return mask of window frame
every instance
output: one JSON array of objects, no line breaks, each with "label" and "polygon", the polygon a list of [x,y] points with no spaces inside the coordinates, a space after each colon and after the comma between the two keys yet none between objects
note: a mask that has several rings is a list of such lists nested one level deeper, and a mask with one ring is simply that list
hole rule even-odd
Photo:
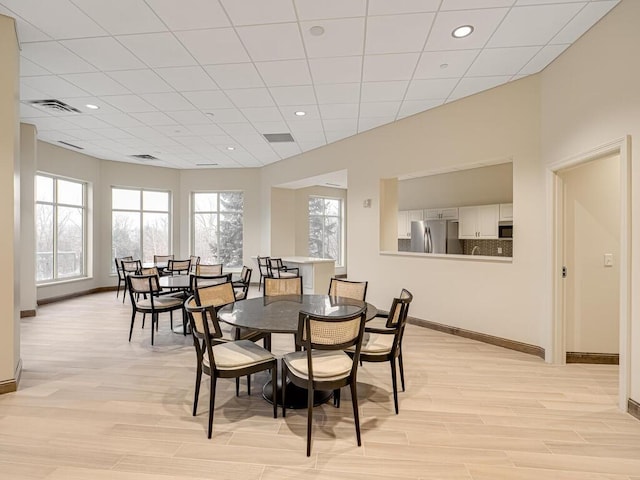
[{"label": "window frame", "polygon": [[[243,258],[241,263],[244,263],[244,221],[245,217],[244,206],[245,192],[242,190],[202,190],[198,191],[192,191],[190,195],[190,249],[191,255],[197,255],[195,242],[196,236],[195,230],[196,226],[195,218],[197,214],[213,214],[217,215],[216,228],[216,244],[220,246],[220,215],[225,213],[240,214],[242,221],[242,244]],[[226,193],[242,194],[243,203],[242,210],[220,210],[220,195]],[[196,194],[217,194],[217,210],[206,210],[196,211]],[[218,246],[218,254],[215,259],[214,263],[221,263],[219,253],[220,249]],[[239,266],[231,266],[223,265],[228,269],[232,269],[239,268]]]},{"label": "window frame", "polygon": [[[324,232],[325,218],[338,218],[338,222],[340,230],[339,235],[339,253],[338,258],[335,259],[335,268],[344,268],[345,260],[345,198],[323,195],[309,195],[307,203],[308,226],[307,241],[309,245],[310,235],[311,217],[322,217],[323,233],[322,245],[324,246],[325,242],[325,234]],[[321,215],[313,215],[310,213],[309,206],[311,199],[334,200],[339,202],[339,215],[327,215],[324,213]]]},{"label": "window frame", "polygon": [[[35,251],[36,259],[35,263],[36,269],[35,281],[37,286],[67,282],[81,279],[85,279],[89,277],[88,252],[89,247],[88,242],[88,230],[89,220],[88,216],[89,204],[89,190],[90,186],[88,181],[61,175],[38,171],[34,174],[34,217],[37,217],[37,211],[38,205],[46,205],[51,206],[53,211],[52,220],[52,232],[53,236],[52,247],[52,275],[50,278],[38,280],[37,275],[38,263],[37,256],[39,252],[37,247],[38,227],[37,223],[34,219],[34,229],[36,240]],[[60,277],[58,270],[58,239],[59,235],[58,226],[58,207],[80,209],[82,213],[82,238],[81,243],[82,249],[81,260],[82,264],[80,273],[76,275]],[[58,185],[58,180],[78,184],[82,187],[82,206],[67,203],[59,202]],[[38,177],[50,178],[53,182],[53,201],[38,200],[37,181]]]},{"label": "window frame", "polygon": [[[172,190],[115,185],[111,185],[110,193],[111,193],[110,203],[111,221],[110,225],[111,237],[111,257],[115,259],[114,250],[113,225],[114,212],[136,213],[139,214],[139,234],[138,243],[140,254],[140,260],[144,259],[144,213],[167,213],[167,239],[168,251],[156,254],[171,254],[172,250],[173,229],[172,212],[173,208],[172,199]],[[113,193],[115,189],[120,190],[127,190],[139,193],[139,201],[140,209],[113,208],[113,204],[114,198]],[[144,192],[158,192],[168,194],[167,205],[167,210],[145,209],[144,202]],[[111,274],[116,274],[115,268],[115,264],[112,260],[111,265]]]}]

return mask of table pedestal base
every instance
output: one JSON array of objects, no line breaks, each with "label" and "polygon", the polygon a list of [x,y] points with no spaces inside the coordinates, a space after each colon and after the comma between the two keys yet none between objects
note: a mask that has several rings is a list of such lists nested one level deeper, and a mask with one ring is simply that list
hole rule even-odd
[{"label": "table pedestal base", "polygon": [[[307,408],[307,390],[296,386],[292,383],[288,382],[286,384],[286,407],[289,409],[300,409]],[[314,391],[314,406],[318,406],[325,403],[333,397],[333,391]],[[270,381],[263,386],[263,398],[270,403],[273,403],[273,393],[272,382]],[[278,384],[276,390],[277,397],[276,400],[277,405],[282,406],[282,390],[281,379],[278,379]]]}]

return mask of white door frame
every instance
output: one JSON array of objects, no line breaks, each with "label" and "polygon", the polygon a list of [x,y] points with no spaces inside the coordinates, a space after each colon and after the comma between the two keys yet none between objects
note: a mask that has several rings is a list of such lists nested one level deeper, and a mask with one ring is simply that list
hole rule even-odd
[{"label": "white door frame", "polygon": [[618,405],[620,410],[626,411],[630,388],[631,318],[631,205],[631,136],[625,136],[572,157],[549,165],[547,171],[548,212],[551,224],[550,233],[551,258],[549,272],[549,284],[551,288],[551,312],[552,324],[549,344],[552,350],[547,352],[546,361],[564,365],[566,357],[566,331],[561,273],[563,262],[562,248],[563,244],[563,183],[558,171],[612,154],[618,154],[620,159],[620,275],[619,360],[619,388]]}]

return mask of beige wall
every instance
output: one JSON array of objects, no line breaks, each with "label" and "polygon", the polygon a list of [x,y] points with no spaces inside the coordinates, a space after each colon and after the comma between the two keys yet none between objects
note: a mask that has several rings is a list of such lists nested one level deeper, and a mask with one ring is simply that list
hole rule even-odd
[{"label": "beige wall", "polygon": [[[295,190],[275,187],[271,189],[271,197],[270,201],[271,209],[271,222],[267,231],[270,231],[270,248],[267,250],[262,249],[262,255],[268,255],[276,257],[291,255],[295,250]],[[262,227],[265,227],[264,222]]]},{"label": "beige wall", "polygon": [[19,327],[20,277],[19,258],[20,212],[19,125],[18,116],[19,54],[14,19],[0,15],[0,87],[0,222],[2,229],[0,236],[0,260],[5,278],[0,293],[0,392],[14,390],[19,376],[20,352],[20,331]]},{"label": "beige wall", "polygon": [[37,161],[37,130],[34,125],[26,124],[20,124],[20,165],[21,185],[20,260],[20,311],[35,311],[37,295],[35,281],[35,234],[33,226],[35,221],[33,204],[35,196],[35,185],[34,178]]},{"label": "beige wall", "polygon": [[[569,275],[563,282],[565,293],[566,350],[570,352],[597,353],[619,353],[619,343],[620,209],[619,155],[614,155],[578,166],[561,172],[564,188],[564,256]],[[604,253],[613,254],[613,267],[604,266]]]},{"label": "beige wall", "polygon": [[513,173],[512,162],[495,165],[467,169],[441,174],[431,175],[399,181],[398,188],[398,204],[399,210],[405,210],[480,205],[502,203],[511,203],[513,198]]}]

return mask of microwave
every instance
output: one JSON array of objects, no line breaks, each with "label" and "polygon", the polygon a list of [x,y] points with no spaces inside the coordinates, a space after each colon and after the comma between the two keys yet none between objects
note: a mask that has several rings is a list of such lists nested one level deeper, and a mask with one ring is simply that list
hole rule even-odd
[{"label": "microwave", "polygon": [[513,237],[513,226],[512,222],[503,221],[498,223],[498,238],[501,239],[512,239]]}]

